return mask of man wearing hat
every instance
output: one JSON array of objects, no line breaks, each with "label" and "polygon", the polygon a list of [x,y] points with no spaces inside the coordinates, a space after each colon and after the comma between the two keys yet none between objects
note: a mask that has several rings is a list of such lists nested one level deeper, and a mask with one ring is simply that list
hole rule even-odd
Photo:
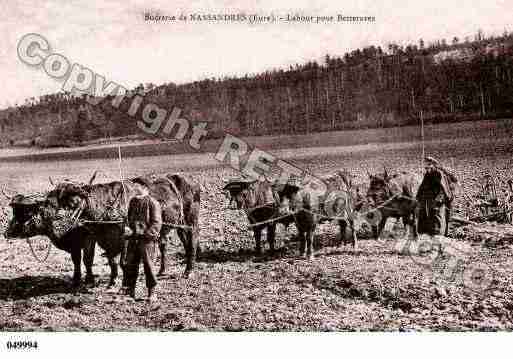
[{"label": "man wearing hat", "polygon": [[130,237],[127,250],[125,275],[127,280],[123,282],[128,286],[129,295],[135,298],[135,290],[141,259],[143,263],[147,289],[148,289],[148,300],[152,300],[155,287],[157,283],[153,265],[153,257],[155,249],[155,245],[158,239],[162,225],[162,212],[160,204],[149,193],[149,189],[151,185],[150,181],[143,177],[138,177],[131,181],[137,194],[130,200],[129,204],[127,221],[132,233]]}]

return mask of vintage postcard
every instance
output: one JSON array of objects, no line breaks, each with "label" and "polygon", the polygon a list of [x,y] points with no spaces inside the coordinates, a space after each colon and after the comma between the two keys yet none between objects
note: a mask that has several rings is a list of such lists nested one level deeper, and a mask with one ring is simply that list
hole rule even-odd
[{"label": "vintage postcard", "polygon": [[[53,340],[40,332],[125,332],[126,339],[139,332],[399,332],[510,331],[513,327],[513,159],[513,51],[512,4],[507,1],[271,1],[69,1],[53,0],[20,2],[3,0],[0,27],[0,134],[0,310],[1,352],[38,351]],[[245,350],[257,342],[246,338]]]}]

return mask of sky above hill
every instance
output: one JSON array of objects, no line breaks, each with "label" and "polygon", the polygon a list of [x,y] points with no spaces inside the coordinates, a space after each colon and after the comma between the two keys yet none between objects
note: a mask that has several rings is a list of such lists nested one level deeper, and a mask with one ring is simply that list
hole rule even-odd
[{"label": "sky above hill", "polygon": [[[128,88],[132,88],[138,84],[150,82],[158,85],[169,82],[182,83],[215,76],[250,74],[312,60],[321,60],[325,54],[339,56],[356,48],[371,45],[386,47],[391,41],[401,44],[417,43],[421,37],[426,43],[444,38],[450,43],[454,35],[462,40],[467,36],[473,37],[479,27],[487,35],[501,35],[505,29],[510,32],[513,9],[509,0],[491,0],[487,1],[463,0],[458,1],[436,0],[421,2],[406,0],[299,1],[233,0],[220,1],[162,0],[143,1],[137,0],[89,1],[30,0],[17,1],[0,0],[3,18],[0,24],[0,78],[4,84],[0,96],[0,108],[23,103],[25,98],[59,91],[63,84],[47,76],[42,69],[29,67],[17,58],[17,43],[26,33],[37,33],[48,39],[53,51],[67,57],[71,62],[83,65]],[[296,15],[317,16],[325,15],[374,16],[376,21],[359,24],[339,22],[323,23],[305,23],[278,21],[274,23],[222,22],[167,21],[163,22],[145,21],[144,13],[172,16],[196,14],[256,14],[264,16],[273,14],[276,18]]]}]

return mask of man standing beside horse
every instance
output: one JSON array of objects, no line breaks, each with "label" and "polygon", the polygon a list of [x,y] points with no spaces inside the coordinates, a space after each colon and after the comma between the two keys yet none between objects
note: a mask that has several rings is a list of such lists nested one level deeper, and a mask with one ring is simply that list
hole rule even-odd
[{"label": "man standing beside horse", "polygon": [[128,244],[126,258],[126,267],[124,284],[128,285],[128,294],[134,298],[140,262],[144,262],[143,263],[149,302],[153,299],[154,289],[157,284],[153,266],[153,261],[155,246],[158,240],[162,225],[162,210],[158,201],[149,195],[149,190],[151,183],[143,177],[139,177],[131,181],[136,187],[138,194],[130,200],[127,221],[132,233],[128,240]]},{"label": "man standing beside horse", "polygon": [[442,235],[447,236],[448,230],[448,225],[451,215],[451,209],[455,194],[455,186],[457,182],[456,176],[449,170],[441,165],[437,160],[432,157],[425,157],[426,171],[422,182],[418,190],[416,198],[418,202],[419,208],[418,233],[425,233],[431,235]]}]

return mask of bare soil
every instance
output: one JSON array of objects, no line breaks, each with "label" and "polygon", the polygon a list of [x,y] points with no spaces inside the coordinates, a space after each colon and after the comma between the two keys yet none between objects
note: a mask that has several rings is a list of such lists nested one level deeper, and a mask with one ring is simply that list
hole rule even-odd
[{"label": "bare soil", "polygon": [[[294,228],[278,227],[278,254],[259,257],[253,253],[254,243],[243,213],[227,210],[228,204],[221,190],[224,179],[238,175],[234,170],[215,162],[211,154],[126,158],[123,163],[123,177],[144,173],[182,172],[203,185],[203,193],[200,224],[202,252],[193,279],[181,279],[183,249],[177,240],[170,249],[170,274],[160,280],[157,292],[158,301],[152,305],[117,294],[118,287],[107,291],[108,267],[99,249],[93,270],[98,274],[96,287],[73,292],[71,286],[72,263],[68,254],[54,248],[45,264],[34,259],[25,240],[0,240],[0,327],[4,330],[189,330],[239,331],[243,330],[296,331],[382,330],[386,331],[489,330],[510,330],[513,326],[513,293],[512,289],[513,246],[506,240],[487,245],[472,237],[474,232],[452,227],[446,252],[439,257],[434,251],[409,254],[404,252],[403,226],[391,220],[382,242],[373,241],[362,231],[358,250],[339,245],[337,225],[327,223],[320,226],[315,237],[318,250],[313,261],[298,259]],[[366,171],[377,172],[385,165],[390,169],[420,172],[420,143],[395,144],[313,148],[275,151],[275,155],[316,174],[327,174],[344,167],[354,172],[361,183],[368,183]],[[425,151],[454,169],[461,182],[461,193],[477,194],[482,173],[488,172],[500,179],[502,185],[511,175],[513,140],[505,136],[499,139],[489,138],[428,142]],[[49,189],[48,177],[87,180],[95,169],[104,169],[98,181],[119,179],[117,160],[105,160],[5,163],[0,179],[10,191],[24,193]],[[486,290],[477,290],[462,279],[465,268],[480,266],[492,275]],[[445,273],[443,266],[450,258],[451,250],[465,260],[460,271]],[[475,211],[461,196],[457,198],[456,212],[462,216]],[[49,242],[42,237],[32,240],[37,253],[42,257]],[[3,228],[10,213],[5,200],[1,200]],[[145,294],[144,282],[141,275],[137,294],[143,299]]]}]

